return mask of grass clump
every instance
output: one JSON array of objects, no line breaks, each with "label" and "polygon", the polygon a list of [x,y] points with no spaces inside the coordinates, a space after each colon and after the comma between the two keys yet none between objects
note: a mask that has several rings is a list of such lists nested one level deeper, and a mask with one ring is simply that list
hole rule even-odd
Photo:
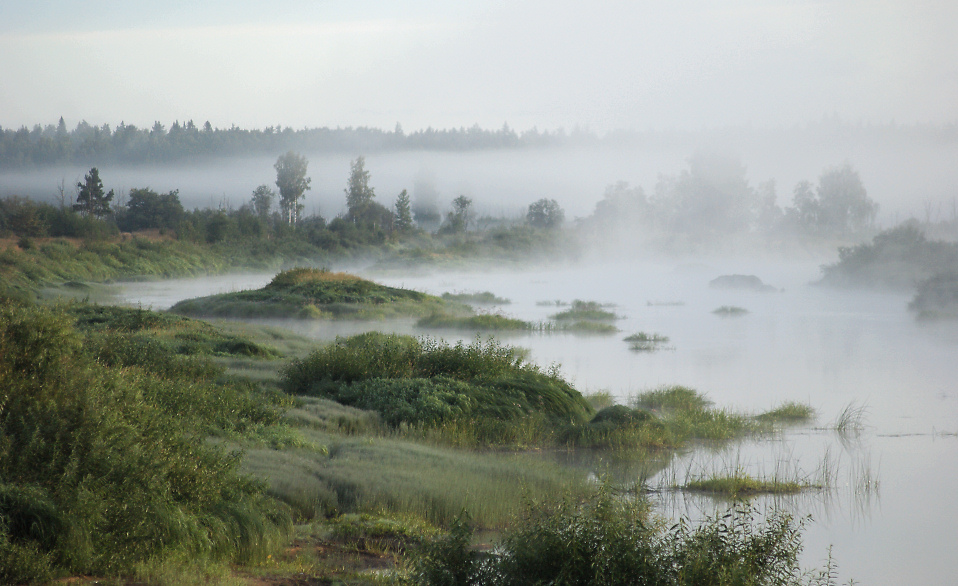
[{"label": "grass clump", "polygon": [[788,494],[796,494],[804,490],[823,487],[805,482],[791,480],[755,478],[742,471],[737,471],[730,474],[688,480],[681,488],[687,491],[704,493],[723,497],[735,500],[746,499],[752,496],[763,494],[783,495]]},{"label": "grass clump", "polygon": [[623,339],[630,344],[630,349],[634,351],[644,351],[648,352],[657,350],[662,348],[664,344],[668,343],[670,338],[661,334],[655,333],[638,332]]},{"label": "grass clump", "polygon": [[278,273],[271,282],[261,289],[226,293],[181,301],[171,308],[171,312],[186,315],[217,317],[276,317],[314,319],[383,319],[389,317],[416,316],[427,315],[447,306],[441,299],[419,292],[381,285],[350,274],[333,272],[323,269],[297,268]]},{"label": "grass clump", "polygon": [[815,417],[815,411],[810,405],[794,402],[786,402],[779,406],[756,416],[756,419],[762,421],[792,423],[800,423],[809,421]]},{"label": "grass clump", "polygon": [[702,410],[710,406],[712,402],[695,390],[687,387],[677,385],[664,387],[642,393],[633,398],[631,402],[635,407],[660,411],[682,411]]},{"label": "grass clump", "polygon": [[516,318],[512,318],[498,314],[483,314],[468,316],[458,316],[438,312],[418,320],[416,326],[424,328],[449,329],[476,331],[526,331],[532,329],[532,324]]},{"label": "grass clump", "polygon": [[[37,572],[29,579],[42,581],[61,573],[113,575],[132,572],[138,565],[188,554],[195,560],[246,561],[278,544],[289,530],[289,514],[265,495],[264,486],[238,473],[238,457],[203,441],[206,426],[230,427],[239,404],[206,380],[189,385],[187,375],[166,379],[141,366],[119,367],[96,359],[96,347],[73,327],[69,314],[53,309],[6,305],[0,306],[0,484],[0,575],[7,584],[24,581],[24,571]],[[267,399],[246,397],[247,423],[267,426],[277,413]]]},{"label": "grass clump", "polygon": [[485,291],[481,292],[477,292],[465,293],[467,292],[451,293],[447,292],[442,294],[441,297],[443,300],[470,304],[493,305],[503,305],[510,304],[511,300],[497,296],[490,291]]},{"label": "grass clump", "polygon": [[795,584],[799,580],[802,524],[786,513],[774,513],[764,517],[744,504],[719,517],[708,518],[696,526],[686,521],[667,527],[654,519],[643,501],[618,497],[605,488],[586,500],[568,499],[532,502],[495,547],[496,555],[487,555],[469,548],[472,527],[468,516],[458,518],[447,535],[430,540],[419,550],[410,572],[411,581],[420,584],[566,584],[571,585],[620,584],[679,585],[728,584],[755,586]]},{"label": "grass clump", "polygon": [[747,309],[741,307],[735,306],[729,306],[725,305],[727,306],[722,306],[712,311],[713,314],[718,315],[724,317],[730,317],[741,316],[745,315],[749,313]]},{"label": "grass clump", "polygon": [[553,320],[560,321],[610,321],[620,318],[615,313],[604,309],[602,304],[594,301],[573,300],[569,309],[557,313],[550,316]]},{"label": "grass clump", "polygon": [[524,419],[585,421],[592,413],[592,409],[579,392],[552,372],[547,373],[524,361],[523,352],[492,340],[452,346],[436,340],[372,332],[338,340],[301,360],[294,360],[283,374],[283,389],[290,393],[323,397],[353,407],[375,411],[392,427],[403,425],[446,430],[461,435],[464,426],[476,433],[478,441],[496,441],[505,428]]}]

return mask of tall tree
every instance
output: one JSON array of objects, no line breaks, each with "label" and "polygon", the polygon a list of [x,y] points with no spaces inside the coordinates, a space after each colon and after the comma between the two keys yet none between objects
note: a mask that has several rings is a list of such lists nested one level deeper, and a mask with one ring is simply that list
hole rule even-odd
[{"label": "tall tree", "polygon": [[440,230],[445,233],[458,233],[466,231],[472,220],[473,215],[471,207],[472,205],[472,200],[464,195],[459,195],[452,203],[454,209],[447,214],[446,223]]},{"label": "tall tree", "polygon": [[310,187],[311,178],[306,176],[308,162],[306,157],[290,151],[280,156],[274,166],[277,173],[276,183],[280,192],[280,207],[289,224],[295,224],[303,207],[299,202],[304,199],[305,193]]},{"label": "tall tree", "polygon": [[264,184],[257,187],[252,193],[251,204],[256,215],[263,220],[267,220],[275,197],[275,192],[269,188],[269,186]]},{"label": "tall tree", "polygon": [[526,218],[529,225],[536,227],[549,229],[559,227],[564,220],[564,212],[556,200],[543,198],[529,205]]},{"label": "tall tree", "polygon": [[350,218],[354,221],[358,221],[362,219],[364,213],[371,203],[375,196],[374,189],[369,185],[370,173],[365,168],[365,160],[364,156],[360,156],[351,163],[351,172],[345,192],[346,196],[347,212]]},{"label": "tall tree", "polygon": [[100,218],[110,213],[110,203],[114,197],[114,191],[111,189],[108,193],[104,193],[104,189],[102,181],[99,176],[98,168],[94,167],[85,175],[84,182],[77,182],[77,203],[72,207],[77,211],[88,215],[94,217]]},{"label": "tall tree", "polygon": [[409,196],[404,188],[397,198],[395,205],[395,215],[396,217],[394,225],[397,230],[401,232],[406,232],[412,228],[413,222]]}]

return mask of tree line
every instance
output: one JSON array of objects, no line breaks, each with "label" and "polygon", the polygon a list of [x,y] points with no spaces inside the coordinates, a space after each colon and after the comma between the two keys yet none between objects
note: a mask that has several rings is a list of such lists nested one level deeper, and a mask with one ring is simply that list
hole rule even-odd
[{"label": "tree line", "polygon": [[392,130],[364,127],[294,129],[290,127],[273,126],[262,129],[214,128],[209,121],[200,124],[176,121],[168,128],[159,121],[149,128],[122,123],[114,128],[108,124],[92,125],[83,120],[70,130],[61,116],[57,124],[26,126],[15,129],[0,127],[0,167],[15,168],[35,165],[113,163],[167,163],[205,157],[225,157],[272,153],[285,150],[320,152],[370,152],[394,150],[476,150],[559,144],[569,138],[564,132],[541,132],[535,129],[519,133],[506,125],[496,130],[483,129],[478,126],[443,129],[428,128],[406,134],[399,124]]},{"label": "tree line", "polygon": [[[303,216],[303,201],[311,183],[306,157],[292,150],[277,157],[275,187],[264,184],[253,189],[249,200],[236,209],[227,203],[214,208],[188,210],[183,207],[177,190],[159,193],[147,187],[134,188],[123,194],[105,190],[99,168],[94,167],[74,186],[75,198],[69,201],[62,185],[59,205],[40,203],[17,197],[0,199],[0,236],[11,235],[19,238],[20,247],[29,247],[31,238],[46,237],[107,238],[145,230],[156,230],[161,235],[210,244],[234,241],[303,241],[322,250],[337,253],[424,233],[453,234],[465,232],[477,226],[471,198],[461,195],[455,199],[445,217],[428,205],[414,207],[405,188],[387,206],[379,202],[363,155],[352,161],[344,192],[347,212],[329,220],[318,214]],[[556,201],[543,198],[530,205],[527,221],[530,226],[543,229],[558,228],[565,217]]]}]

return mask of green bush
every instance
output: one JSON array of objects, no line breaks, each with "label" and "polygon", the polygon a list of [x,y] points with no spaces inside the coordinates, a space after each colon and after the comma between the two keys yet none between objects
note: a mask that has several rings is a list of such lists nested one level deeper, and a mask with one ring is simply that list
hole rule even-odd
[{"label": "green bush", "polygon": [[209,386],[157,378],[142,368],[117,368],[95,360],[83,337],[74,330],[69,315],[47,308],[26,308],[8,305],[0,306],[0,479],[0,576],[21,576],[28,567],[37,570],[49,563],[53,572],[116,574],[131,571],[136,564],[188,553],[195,559],[245,560],[269,547],[288,531],[289,516],[265,496],[263,486],[237,473],[238,457],[205,443],[196,421],[239,420],[245,415],[226,416],[238,407],[232,398],[218,402]]},{"label": "green bush", "polygon": [[580,393],[555,375],[541,372],[538,367],[525,363],[521,352],[492,340],[452,346],[430,339],[371,332],[343,339],[319,349],[303,360],[294,360],[283,372],[283,388],[287,393],[320,396],[348,405],[377,411],[388,424],[436,425],[453,421],[501,420],[512,421],[535,414],[558,420],[584,421],[593,411]]},{"label": "green bush", "polygon": [[731,585],[752,586],[776,586],[796,583],[800,572],[798,561],[802,525],[786,514],[772,514],[759,524],[756,511],[744,506],[694,525],[684,520],[667,529],[649,515],[645,502],[614,495],[605,487],[583,502],[577,499],[532,504],[496,545],[495,555],[485,555],[470,548],[471,528],[467,520],[457,519],[448,535],[427,541],[414,558],[409,577],[415,584],[432,585],[470,584],[521,585],[527,584],[606,585],[631,584],[674,586]]}]

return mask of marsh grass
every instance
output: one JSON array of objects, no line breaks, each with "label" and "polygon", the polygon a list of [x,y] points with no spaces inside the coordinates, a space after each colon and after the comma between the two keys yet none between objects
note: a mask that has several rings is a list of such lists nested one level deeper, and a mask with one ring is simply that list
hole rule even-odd
[{"label": "marsh grass", "polygon": [[605,305],[592,301],[574,300],[571,304],[570,308],[564,311],[551,315],[551,319],[559,322],[566,321],[611,321],[621,318],[613,312],[604,309]]},{"label": "marsh grass", "polygon": [[625,341],[630,343],[630,350],[644,352],[651,352],[667,348],[664,345],[668,343],[670,339],[669,337],[661,334],[655,333],[638,332],[623,339]]},{"label": "marsh grass", "polygon": [[713,403],[702,394],[688,387],[674,385],[662,387],[642,393],[632,398],[630,402],[633,406],[653,410],[701,410],[710,406]]},{"label": "marsh grass", "polygon": [[490,291],[485,291],[481,292],[473,292],[469,293],[465,292],[451,293],[447,292],[442,294],[441,297],[443,300],[470,304],[493,305],[504,305],[512,303],[509,299],[499,297]]},{"label": "marsh grass", "polygon": [[328,455],[292,450],[283,451],[249,450],[244,460],[244,470],[269,480],[271,494],[290,505],[301,520],[344,512],[375,513],[383,510],[420,517],[438,525],[447,525],[464,509],[483,527],[505,527],[521,506],[523,499],[530,495],[558,495],[568,490],[581,490],[584,485],[580,474],[534,456],[511,453],[479,452],[423,443],[400,437],[342,436],[307,428],[304,432],[311,441],[331,446]]},{"label": "marsh grass", "polygon": [[437,312],[418,320],[416,326],[423,328],[450,329],[473,331],[530,331],[534,326],[530,323],[516,318],[512,318],[499,314],[483,314],[468,316],[456,316]]},{"label": "marsh grass", "polygon": [[756,420],[791,424],[796,424],[808,422],[814,419],[815,415],[815,410],[810,406],[806,404],[794,402],[786,402],[781,405],[756,416]]},{"label": "marsh grass", "polygon": [[736,470],[731,473],[690,479],[680,486],[682,490],[720,496],[734,500],[746,499],[753,496],[762,494],[775,495],[782,495],[795,494],[805,490],[826,488],[822,485],[813,483],[806,480],[754,477],[741,470]]},{"label": "marsh grass", "polygon": [[854,402],[851,402],[843,408],[830,427],[840,435],[844,437],[857,437],[865,428],[865,420],[869,408],[865,405],[859,405]]},{"label": "marsh grass", "polygon": [[741,307],[735,306],[722,306],[712,311],[713,314],[718,315],[724,317],[729,317],[744,316],[750,312],[746,309]]}]

